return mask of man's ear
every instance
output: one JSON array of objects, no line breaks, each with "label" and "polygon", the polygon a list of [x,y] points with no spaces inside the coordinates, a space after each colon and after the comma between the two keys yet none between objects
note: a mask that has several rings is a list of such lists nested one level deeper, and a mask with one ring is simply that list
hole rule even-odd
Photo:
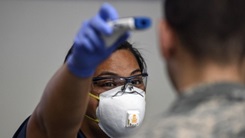
[{"label": "man's ear", "polygon": [[170,57],[173,56],[175,47],[176,40],[174,31],[172,29],[169,25],[166,20],[161,20],[159,24],[159,44],[162,56],[166,59],[172,58]]}]

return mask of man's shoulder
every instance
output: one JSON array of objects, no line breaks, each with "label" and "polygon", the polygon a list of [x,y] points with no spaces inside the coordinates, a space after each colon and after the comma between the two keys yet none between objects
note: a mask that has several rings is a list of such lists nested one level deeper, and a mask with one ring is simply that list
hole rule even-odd
[{"label": "man's shoulder", "polygon": [[214,100],[209,100],[211,101],[205,102],[200,105],[195,109],[188,112],[173,114],[167,112],[159,117],[155,121],[151,123],[150,127],[145,127],[148,129],[145,129],[147,137],[158,137],[179,138],[186,137],[190,138],[194,138],[199,137],[199,138],[218,137],[226,138],[230,137],[237,138],[240,136],[244,136],[245,130],[245,102],[238,102],[230,105],[222,104],[222,105],[218,102]]},{"label": "man's shoulder", "polygon": [[245,101],[245,87],[242,85],[233,84],[227,83],[217,83],[219,84],[207,85],[201,86],[186,92],[185,92],[179,96],[169,109],[168,113],[173,114],[187,114],[195,112],[197,113],[202,112],[209,112],[216,111],[214,112],[220,111],[224,111],[221,109],[225,108],[229,108],[231,106],[239,104],[243,105]]},{"label": "man's shoulder", "polygon": [[161,137],[176,138],[187,137],[191,138],[198,137],[202,138],[213,137],[221,137],[223,138],[228,137],[232,137],[236,138],[240,136],[245,135],[245,98],[243,98],[245,95],[245,90],[237,87],[229,87],[225,86],[220,87],[214,86],[217,88],[209,88],[202,92],[198,92],[176,100],[172,107],[166,112],[160,116],[158,116],[156,121],[151,125],[152,131],[148,133],[154,137]]},{"label": "man's shoulder", "polygon": [[204,103],[200,105],[194,110],[192,110],[188,113],[170,114],[163,115],[158,121],[155,126],[156,129],[152,131],[160,136],[177,138],[185,136],[190,138],[195,137],[206,138],[211,136],[218,137],[236,137],[236,135],[244,135],[245,129],[245,102],[240,102],[235,104],[227,105],[225,104],[221,105],[216,101],[211,100],[211,101]]}]

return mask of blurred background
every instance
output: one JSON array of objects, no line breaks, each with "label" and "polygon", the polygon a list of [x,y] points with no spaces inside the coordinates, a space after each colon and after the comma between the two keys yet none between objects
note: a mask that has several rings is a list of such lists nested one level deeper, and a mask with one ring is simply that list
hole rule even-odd
[{"label": "blurred background", "polygon": [[[1,0],[0,3],[0,138],[8,138],[12,137],[14,133],[26,117],[30,115],[38,103],[46,84],[55,72],[62,64],[65,56],[72,43],[74,37],[81,23],[95,14],[104,0]],[[162,15],[161,4],[160,0],[109,0],[108,2],[115,6],[121,17],[136,16],[149,16],[152,20],[153,26],[148,30],[141,32],[133,32],[129,41],[134,44],[134,46],[140,50],[148,65],[148,71],[149,75],[147,89],[147,107],[145,121],[153,120],[155,115],[165,111],[175,96],[167,76],[164,63],[159,52],[158,45],[157,28],[158,22]]]}]

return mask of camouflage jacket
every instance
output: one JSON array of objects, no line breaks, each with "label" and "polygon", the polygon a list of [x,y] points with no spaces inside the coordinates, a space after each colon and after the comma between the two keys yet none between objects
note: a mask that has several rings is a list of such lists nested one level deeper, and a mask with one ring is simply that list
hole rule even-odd
[{"label": "camouflage jacket", "polygon": [[154,122],[149,125],[147,123],[147,130],[143,137],[152,138],[245,138],[245,86],[240,85],[236,84],[226,83],[216,83],[218,84],[207,85],[199,87],[190,91],[188,91],[179,96],[168,111],[164,114],[157,117]]}]

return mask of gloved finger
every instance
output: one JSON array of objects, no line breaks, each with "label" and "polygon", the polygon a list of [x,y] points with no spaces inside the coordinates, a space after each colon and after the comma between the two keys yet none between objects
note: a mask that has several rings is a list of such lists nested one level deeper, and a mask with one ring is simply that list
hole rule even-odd
[{"label": "gloved finger", "polygon": [[98,32],[101,34],[106,35],[111,35],[113,32],[113,28],[108,25],[106,21],[105,21],[98,15],[97,15],[91,19],[89,23],[91,26],[93,28]]},{"label": "gloved finger", "polygon": [[81,50],[88,51],[86,52],[91,52],[91,54],[94,50],[95,52],[95,48],[94,48],[92,43],[91,42],[88,38],[85,38],[81,40],[81,44],[80,47],[81,45]]},{"label": "gloved finger", "polygon": [[119,48],[119,45],[123,42],[124,42],[129,38],[130,34],[131,33],[127,32],[121,36],[115,43],[115,44],[112,45],[114,46],[109,47],[107,51],[109,53],[111,53],[117,49],[118,46]]},{"label": "gloved finger", "polygon": [[78,45],[82,43],[82,41],[84,38],[84,34],[85,28],[88,28],[89,27],[89,23],[87,19],[86,21],[84,21],[82,25],[81,26],[81,27],[75,37],[74,42],[74,43]]},{"label": "gloved finger", "polygon": [[74,42],[77,45],[81,45],[82,49],[90,52],[94,51],[95,47],[95,45],[92,39],[91,40],[91,36],[93,39],[96,39],[96,36],[93,36],[96,34],[93,34],[93,32],[90,26],[89,25],[89,21],[87,20],[83,22],[82,26],[76,36]]},{"label": "gloved finger", "polygon": [[99,50],[103,48],[104,48],[104,43],[102,39],[101,40],[101,35],[92,28],[91,27],[87,27],[84,33],[85,36],[89,39],[92,44],[93,46],[94,44],[94,48],[99,49]]},{"label": "gloved finger", "polygon": [[99,14],[104,21],[113,20],[118,19],[118,13],[114,7],[108,3],[104,3],[101,7],[99,13]]}]

